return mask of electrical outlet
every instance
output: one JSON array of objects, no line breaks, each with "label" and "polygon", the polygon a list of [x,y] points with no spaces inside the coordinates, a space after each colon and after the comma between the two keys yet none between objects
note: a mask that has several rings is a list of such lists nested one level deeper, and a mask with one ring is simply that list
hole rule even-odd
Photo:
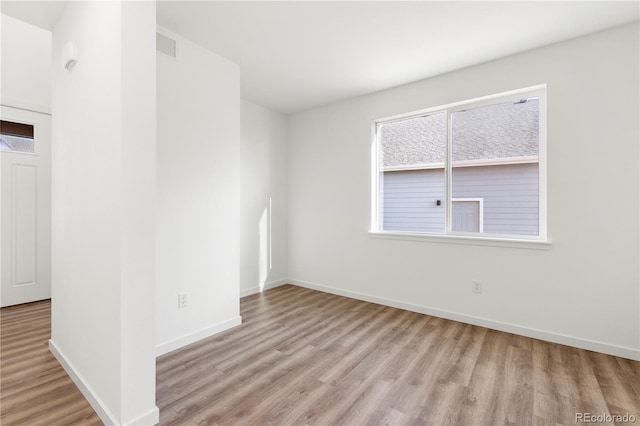
[{"label": "electrical outlet", "polygon": [[472,282],[472,292],[480,294],[482,293],[482,282],[480,281],[475,280],[473,281]]},{"label": "electrical outlet", "polygon": [[188,305],[188,293],[179,293],[178,296],[178,308],[186,308]]}]

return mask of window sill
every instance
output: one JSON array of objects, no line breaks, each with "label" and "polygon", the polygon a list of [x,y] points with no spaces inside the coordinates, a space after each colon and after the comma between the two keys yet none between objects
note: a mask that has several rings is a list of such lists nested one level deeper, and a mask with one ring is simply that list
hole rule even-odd
[{"label": "window sill", "polygon": [[489,237],[485,236],[479,237],[463,235],[447,235],[423,234],[411,232],[393,231],[369,231],[369,238],[401,240],[432,243],[459,244],[466,245],[488,246],[540,250],[551,250],[551,242],[542,240],[533,240],[493,237]]}]

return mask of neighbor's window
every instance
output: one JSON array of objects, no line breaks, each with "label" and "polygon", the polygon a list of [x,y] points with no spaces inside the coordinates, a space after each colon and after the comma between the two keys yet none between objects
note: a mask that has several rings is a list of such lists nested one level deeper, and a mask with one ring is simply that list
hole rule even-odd
[{"label": "neighbor's window", "polygon": [[5,151],[28,153],[35,153],[34,134],[34,125],[1,120],[0,123],[0,150]]},{"label": "neighbor's window", "polygon": [[376,122],[376,148],[373,230],[401,233],[480,236],[540,240],[545,239],[544,182],[544,87],[526,90],[442,107]]}]

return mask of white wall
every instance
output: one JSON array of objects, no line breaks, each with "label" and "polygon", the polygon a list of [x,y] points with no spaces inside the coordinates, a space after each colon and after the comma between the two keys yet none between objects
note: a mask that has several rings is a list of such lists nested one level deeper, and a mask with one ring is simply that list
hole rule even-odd
[{"label": "white wall", "polygon": [[[69,2],[53,34],[53,176],[52,337],[49,346],[106,424],[155,424],[158,420],[158,411],[155,405],[154,275],[155,249],[155,57],[155,2]],[[71,71],[64,70],[61,65],[61,49],[70,40],[78,45],[78,63]]]},{"label": "white wall", "polygon": [[[176,59],[157,53],[158,127],[157,162],[157,260],[156,337],[157,353],[162,354],[240,323],[239,310],[239,203],[240,177],[239,167],[240,123],[239,70],[236,65],[189,41],[162,30],[178,40]],[[178,293],[188,293],[188,307],[178,309]]]},{"label": "white wall", "polygon": [[240,295],[252,294],[266,288],[283,283],[288,271],[287,259],[287,171],[286,154],[287,121],[284,115],[242,99],[241,104],[241,186],[240,233]]},{"label": "white wall", "polygon": [[[639,81],[638,25],[635,24],[569,41],[295,115],[289,118],[289,272],[295,283],[560,342],[640,359],[639,228]],[[378,239],[370,238],[370,186],[371,122],[377,118],[545,83],[548,87],[548,230],[552,245],[549,250],[538,250]],[[484,282],[483,295],[471,293],[471,283],[475,279]]]},{"label": "white wall", "polygon": [[0,30],[1,50],[1,62],[0,87],[1,101],[3,105],[25,108],[41,112],[49,113],[51,109],[51,51],[52,33],[42,29],[5,15],[1,15]]},{"label": "white wall", "polygon": [[155,2],[122,2],[121,25],[122,42],[121,85],[122,106],[121,110],[122,130],[122,168],[121,199],[124,207],[121,219],[121,250],[120,254],[121,270],[121,293],[120,300],[121,322],[121,400],[123,422],[134,425],[153,424],[159,422],[159,412],[156,406],[155,389],[156,370],[155,355],[155,335],[156,249],[156,229],[155,225],[156,205],[156,67],[155,46],[156,10]]}]

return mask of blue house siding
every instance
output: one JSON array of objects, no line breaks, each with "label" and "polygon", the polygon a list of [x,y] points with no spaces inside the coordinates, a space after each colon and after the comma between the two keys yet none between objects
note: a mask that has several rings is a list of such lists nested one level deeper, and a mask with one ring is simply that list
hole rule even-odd
[{"label": "blue house siding", "polygon": [[[384,172],[383,179],[382,222],[383,230],[415,231],[434,233],[443,233],[445,221],[445,181],[443,169],[432,169],[430,170],[419,170]],[[439,207],[436,203],[437,199],[442,201]]]},{"label": "blue house siding", "polygon": [[[485,233],[529,235],[538,235],[538,164],[532,163],[488,166],[454,167],[452,180],[453,186],[452,198],[483,198],[483,224]],[[383,176],[382,224],[383,230],[413,231],[433,233],[443,233],[445,225],[445,182],[443,169],[428,169],[424,170],[398,171],[385,172]],[[437,207],[437,200],[442,200],[441,205]]]}]

